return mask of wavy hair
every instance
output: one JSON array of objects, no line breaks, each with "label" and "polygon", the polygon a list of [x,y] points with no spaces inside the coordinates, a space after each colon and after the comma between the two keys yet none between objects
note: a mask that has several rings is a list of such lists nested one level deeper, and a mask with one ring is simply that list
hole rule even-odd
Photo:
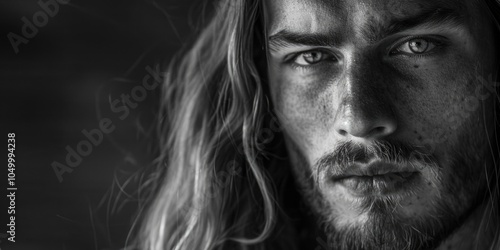
[{"label": "wavy hair", "polygon": [[[297,249],[296,233],[282,208],[284,188],[290,177],[288,167],[281,167],[268,156],[265,142],[279,130],[266,129],[266,124],[273,121],[266,83],[265,24],[262,0],[221,0],[217,6],[215,14],[189,50],[169,66],[162,92],[160,134],[160,154],[155,168],[150,176],[147,188],[151,193],[147,209],[141,218],[142,222],[137,234],[137,247],[144,250],[245,249]],[[498,26],[500,13],[500,0],[483,0],[488,6]],[[491,193],[493,201],[498,201],[498,186]],[[497,231],[496,248],[500,246]],[[494,175],[498,181],[498,169]],[[498,219],[498,212],[491,210],[495,215]]]},{"label": "wavy hair", "polygon": [[[262,81],[263,77],[256,64],[257,53],[265,51],[254,42],[263,39],[262,7],[260,1],[220,1],[216,14],[198,38],[196,43],[176,66],[171,65],[162,94],[161,112],[162,118],[160,145],[161,153],[156,192],[140,232],[141,249],[190,249],[264,249],[263,244],[272,233],[276,219],[273,182],[269,181],[270,173],[262,168],[262,148],[258,139],[264,119],[263,114],[270,113]],[[294,249],[292,245],[286,246],[286,242],[280,242],[283,248]]]}]

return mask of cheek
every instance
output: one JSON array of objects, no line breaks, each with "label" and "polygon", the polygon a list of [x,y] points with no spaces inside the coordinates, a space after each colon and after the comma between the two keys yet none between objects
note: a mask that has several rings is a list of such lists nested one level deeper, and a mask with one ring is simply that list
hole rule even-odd
[{"label": "cheek", "polygon": [[479,76],[476,70],[476,64],[470,63],[459,56],[445,61],[457,63],[451,64],[438,63],[429,68],[420,64],[418,69],[412,70],[408,81],[403,81],[398,93],[394,93],[398,98],[400,117],[406,117],[401,122],[400,126],[404,128],[407,138],[412,138],[412,141],[418,145],[424,144],[432,150],[440,151],[438,145],[449,146],[457,143],[459,137],[464,131],[470,134],[483,126],[478,118],[483,115],[483,108],[490,109],[491,107],[484,106],[476,90],[481,83],[478,82]]},{"label": "cheek", "polygon": [[[328,122],[331,118],[332,112],[326,112],[331,109],[331,103],[329,94],[323,90],[328,85],[326,82],[327,76],[321,77],[317,77],[283,73],[279,74],[270,73],[270,83],[272,99],[275,108],[274,112],[278,117],[284,130],[284,135],[295,144],[311,163],[320,151],[320,146],[322,142],[320,139],[328,134]],[[281,72],[275,69],[274,71],[270,70],[269,72]]]},{"label": "cheek", "polygon": [[309,102],[301,93],[306,91],[304,87],[295,83],[297,79],[290,79],[284,75],[279,75],[272,78],[271,79],[273,101],[275,109],[275,113],[279,118],[282,124],[286,136],[290,137],[293,141],[299,145],[306,144],[310,146],[312,142],[311,137],[313,131],[310,121],[314,115],[311,111],[314,104]]}]

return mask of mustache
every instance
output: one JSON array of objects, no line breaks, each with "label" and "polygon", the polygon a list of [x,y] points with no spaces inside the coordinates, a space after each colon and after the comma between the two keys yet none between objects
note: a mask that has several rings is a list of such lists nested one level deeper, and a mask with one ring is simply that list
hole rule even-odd
[{"label": "mustache", "polygon": [[327,175],[342,175],[350,167],[356,163],[367,163],[374,159],[398,165],[408,164],[413,165],[417,164],[427,166],[434,168],[438,168],[437,161],[425,147],[397,142],[383,141],[375,141],[369,145],[365,145],[358,143],[347,141],[338,145],[336,149],[331,152],[326,154],[316,161],[313,167],[313,176],[316,181],[321,177]]}]

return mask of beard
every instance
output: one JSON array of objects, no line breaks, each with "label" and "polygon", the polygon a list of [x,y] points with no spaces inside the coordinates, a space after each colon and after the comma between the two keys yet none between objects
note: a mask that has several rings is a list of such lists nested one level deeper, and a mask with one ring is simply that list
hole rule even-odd
[{"label": "beard", "polygon": [[[324,234],[328,243],[328,249],[345,250],[403,250],[417,250],[434,249],[464,223],[469,216],[483,201],[478,194],[486,188],[484,177],[484,167],[486,151],[484,142],[464,137],[459,139],[458,145],[462,145],[451,150],[453,156],[445,166],[440,165],[436,159],[424,148],[411,146],[395,142],[383,141],[374,142],[370,147],[348,142],[342,143],[332,152],[323,156],[311,168],[302,168],[294,167],[294,173],[304,199],[317,219],[317,225]],[[413,164],[422,166],[422,170],[432,173],[436,178],[432,180],[439,195],[432,200],[431,205],[425,212],[409,217],[397,212],[406,205],[403,196],[374,196],[364,197],[355,204],[357,209],[362,213],[365,219],[362,223],[347,225],[338,225],[339,212],[335,207],[335,202],[329,201],[325,198],[323,183],[328,176],[341,173],[355,161],[361,161],[373,158],[396,164]],[[295,155],[302,159],[297,161],[306,163],[299,151],[295,151]],[[467,150],[463,145],[472,145],[473,151]]]},{"label": "beard", "polygon": [[371,200],[372,206],[365,212],[368,213],[368,220],[361,226],[345,228],[336,228],[331,221],[324,220],[323,225],[328,244],[332,249],[351,250],[374,250],[378,249],[383,250],[415,250],[434,249],[463,222],[469,213],[468,212],[463,216],[453,213],[446,213],[452,208],[445,203],[435,205],[440,208],[434,214],[430,214],[415,219],[409,220],[391,212],[398,204],[389,200],[385,200],[381,198]]}]

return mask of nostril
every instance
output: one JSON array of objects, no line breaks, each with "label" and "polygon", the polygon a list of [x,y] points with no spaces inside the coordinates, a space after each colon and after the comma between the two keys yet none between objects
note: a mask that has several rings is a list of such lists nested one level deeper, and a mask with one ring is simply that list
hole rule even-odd
[{"label": "nostril", "polygon": [[384,127],[377,127],[373,129],[372,132],[376,134],[383,134],[386,130],[386,128]]},{"label": "nostril", "polygon": [[395,128],[395,126],[390,126],[393,124],[387,124],[387,126],[378,126],[372,129],[369,134],[370,137],[381,137],[386,136],[394,132]]}]

